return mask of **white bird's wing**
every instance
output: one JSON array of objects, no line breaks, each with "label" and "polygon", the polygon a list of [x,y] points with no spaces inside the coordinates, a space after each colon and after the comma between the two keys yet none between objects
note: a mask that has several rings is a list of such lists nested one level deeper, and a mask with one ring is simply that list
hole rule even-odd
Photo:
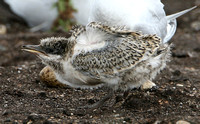
[{"label": "white bird's wing", "polygon": [[163,41],[163,44],[167,42],[171,39],[175,32],[177,27],[176,18],[196,8],[197,6],[191,8],[168,16],[167,17],[163,8],[164,6],[161,2],[160,0],[107,0],[94,0],[92,6],[89,22],[95,21],[105,23],[108,25],[112,26],[116,25],[121,26],[125,26],[133,31],[140,31],[144,34],[155,34],[160,37]]}]

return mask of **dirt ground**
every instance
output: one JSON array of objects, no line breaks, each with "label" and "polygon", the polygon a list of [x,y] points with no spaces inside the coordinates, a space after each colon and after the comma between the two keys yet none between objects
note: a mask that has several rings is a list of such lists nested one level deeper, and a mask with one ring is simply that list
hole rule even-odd
[{"label": "dirt ground", "polygon": [[[199,91],[200,87],[200,24],[198,25],[200,21],[200,10],[196,10],[178,19],[178,23],[179,25],[176,33],[172,40],[174,45],[172,52],[171,62],[169,62],[166,68],[162,72],[154,81],[157,84],[158,88],[144,91],[137,89],[132,90],[123,104],[121,101],[122,97],[122,93],[118,92],[115,97],[107,102],[103,107],[94,110],[86,109],[78,109],[78,107],[88,104],[94,103],[104,96],[107,92],[106,88],[103,88],[95,90],[90,90],[74,89],[69,87],[63,88],[50,87],[42,83],[39,78],[39,72],[44,66],[38,58],[32,54],[21,51],[21,46],[27,44],[38,44],[39,39],[49,36],[68,36],[68,34],[63,32],[53,33],[31,33],[24,27],[20,29],[20,25],[15,26],[16,29],[12,28],[8,28],[8,33],[4,35],[0,35],[0,123],[11,123],[15,124],[20,123],[43,123],[47,124],[56,123],[140,123],[175,123],[180,120],[186,121],[195,124],[200,123],[200,95]],[[167,0],[166,8],[168,13],[173,13],[188,7],[194,6],[194,1],[188,0],[183,1],[181,0],[175,3],[171,0]],[[115,105],[114,103],[116,99],[117,103]],[[178,7],[174,5],[182,5]]]}]

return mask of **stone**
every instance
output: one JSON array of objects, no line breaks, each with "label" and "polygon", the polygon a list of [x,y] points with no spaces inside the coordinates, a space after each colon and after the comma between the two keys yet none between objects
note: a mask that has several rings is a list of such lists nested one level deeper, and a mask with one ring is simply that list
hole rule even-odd
[{"label": "stone", "polygon": [[7,29],[5,25],[0,25],[0,35],[6,34],[7,33]]},{"label": "stone", "polygon": [[175,123],[177,124],[191,124],[189,122],[182,120],[180,120]]}]

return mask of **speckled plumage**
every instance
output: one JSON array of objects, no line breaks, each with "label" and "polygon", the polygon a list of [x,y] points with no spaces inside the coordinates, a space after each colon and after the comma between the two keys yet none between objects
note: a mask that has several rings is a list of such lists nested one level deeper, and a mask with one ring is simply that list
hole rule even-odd
[{"label": "speckled plumage", "polygon": [[[133,32],[128,30],[124,27],[110,27],[106,25],[96,22],[92,22],[85,27],[81,26],[76,26],[71,30],[72,34],[70,38],[64,38],[60,37],[56,38],[47,38],[42,40],[40,45],[44,51],[49,56],[40,56],[44,63],[54,69],[57,79],[61,82],[69,85],[73,87],[88,88],[96,88],[105,85],[114,89],[127,90],[133,88],[138,87],[149,80],[151,80],[165,67],[166,63],[169,59],[170,53],[170,48],[167,44],[163,44],[160,38],[155,35],[143,35],[138,32]],[[92,40],[95,40],[88,43],[82,42],[82,39],[88,40],[92,37],[96,37],[93,34],[94,32],[100,34],[100,36]]]},{"label": "speckled plumage", "polygon": [[141,86],[144,83],[152,80],[165,66],[167,61],[169,61],[170,53],[170,46],[162,42],[160,38],[155,35],[143,35],[138,32],[133,32],[129,30],[124,27],[111,27],[101,23],[96,22],[92,22],[85,27],[83,26],[77,26],[73,27],[71,37],[67,38],[59,37],[46,38],[41,40],[41,44],[33,47],[24,47],[29,51],[37,54],[42,59],[43,63],[47,65],[53,69],[55,73],[57,80],[65,84],[69,85],[73,87],[86,88],[97,88],[105,85],[115,90],[119,89],[122,90],[126,90]]}]

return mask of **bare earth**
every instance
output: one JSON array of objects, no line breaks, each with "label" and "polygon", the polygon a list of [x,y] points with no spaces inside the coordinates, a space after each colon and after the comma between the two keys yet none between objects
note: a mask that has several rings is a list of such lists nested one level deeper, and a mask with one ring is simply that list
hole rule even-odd
[{"label": "bare earth", "polygon": [[[174,123],[180,120],[184,120],[195,124],[200,123],[200,95],[199,91],[200,87],[200,23],[198,30],[197,26],[191,26],[200,21],[200,10],[196,10],[178,19],[179,25],[176,33],[172,40],[173,45],[171,61],[166,68],[154,81],[159,88],[146,91],[135,89],[130,92],[128,98],[122,103],[122,93],[117,93],[115,97],[109,101],[102,107],[94,110],[86,109],[78,109],[78,107],[96,102],[107,93],[107,89],[103,88],[95,90],[90,90],[74,89],[69,87],[63,88],[50,87],[40,81],[38,74],[44,66],[38,58],[30,54],[20,50],[21,45],[30,44],[38,44],[39,39],[49,36],[68,36],[68,33],[30,33],[25,30],[13,30],[5,35],[0,35],[0,123],[11,123],[16,122],[13,124],[22,123],[44,123],[48,124],[55,123],[104,123],[108,122],[125,123],[155,123],[153,122],[167,123],[171,122]],[[171,7],[171,11],[167,11],[168,13],[172,13],[194,5],[194,1],[188,0],[173,3],[173,0],[167,0],[167,10]],[[175,7],[175,5],[181,5],[185,4],[180,7]]]}]

